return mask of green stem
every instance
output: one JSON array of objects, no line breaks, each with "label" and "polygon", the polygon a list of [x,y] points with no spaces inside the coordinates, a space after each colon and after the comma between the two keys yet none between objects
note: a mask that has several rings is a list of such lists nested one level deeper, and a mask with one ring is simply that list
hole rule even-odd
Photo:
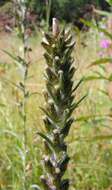
[{"label": "green stem", "polygon": [[[28,40],[27,27],[28,29],[27,14],[29,9],[30,3],[30,1],[26,0],[13,0],[14,6],[14,12],[16,20],[18,26],[19,36],[21,38],[22,46],[22,55],[18,56],[20,57],[21,65],[22,68],[23,66],[24,74],[24,75],[21,81],[23,96],[21,102],[22,107],[21,111],[22,119],[22,125],[23,135],[22,148],[24,155],[24,157],[22,165],[23,172],[22,185],[22,190],[27,190],[27,175],[26,171],[27,161],[27,144],[28,146],[27,137],[27,98],[28,94],[27,85],[28,72],[29,66],[29,54],[28,43],[27,45]],[[18,61],[19,63],[19,59],[17,59]]]},{"label": "green stem", "polygon": [[24,152],[24,167],[23,165],[24,175],[23,186],[24,190],[27,190],[27,177],[26,173],[27,157],[27,124],[26,126],[27,122],[27,102],[26,98],[27,92],[26,84],[28,75],[28,53],[27,40],[27,36],[26,32],[27,28],[27,13],[28,9],[29,8],[25,7],[25,12],[24,17],[22,21],[21,29],[22,33],[22,37],[23,51],[23,57],[22,57],[24,61],[24,66],[23,64],[24,69],[23,84],[23,130],[24,128],[23,135],[23,144],[24,148],[23,146]]},{"label": "green stem", "polygon": [[49,30],[49,26],[50,18],[51,10],[52,0],[47,0],[46,5],[46,22],[47,32]]}]

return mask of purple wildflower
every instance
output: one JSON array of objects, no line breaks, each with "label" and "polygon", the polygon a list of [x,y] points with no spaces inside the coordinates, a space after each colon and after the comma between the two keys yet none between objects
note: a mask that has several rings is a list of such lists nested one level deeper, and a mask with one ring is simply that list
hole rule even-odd
[{"label": "purple wildflower", "polygon": [[100,43],[100,47],[103,48],[107,49],[107,47],[108,49],[110,45],[110,41],[106,39],[103,39]]}]

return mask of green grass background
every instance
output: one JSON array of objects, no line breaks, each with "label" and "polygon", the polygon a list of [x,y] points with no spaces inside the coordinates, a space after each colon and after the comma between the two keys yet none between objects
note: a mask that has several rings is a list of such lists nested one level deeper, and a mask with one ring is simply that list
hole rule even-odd
[{"label": "green grass background", "polygon": [[[70,177],[70,190],[111,190],[112,186],[112,139],[111,135],[112,131],[111,123],[111,97],[107,97],[100,92],[99,89],[106,89],[107,84],[105,81],[97,80],[86,81],[82,83],[75,97],[77,101],[82,95],[88,92],[88,96],[74,114],[74,118],[78,120],[73,125],[70,131],[69,137],[66,140],[68,144],[68,152],[71,158],[66,175]],[[18,104],[22,97],[21,94],[16,87],[9,80],[17,84],[21,81],[22,73],[20,69],[16,66],[14,64],[12,59],[2,51],[0,51],[0,190],[22,190],[23,184],[23,173],[24,155],[22,147],[23,147],[23,134],[22,121],[19,112]],[[39,34],[36,36],[31,37],[30,42],[32,50],[30,54],[31,64],[29,70],[29,78],[27,82],[27,88],[35,94],[29,98],[27,105],[27,144],[28,148],[27,155],[27,165],[26,169],[28,190],[34,189],[33,186],[40,183],[39,177],[44,169],[41,160],[44,150],[42,139],[37,135],[37,131],[44,131],[42,119],[43,114],[39,107],[44,105],[44,100],[42,92],[45,86],[44,75],[45,62],[43,56],[43,50],[41,46],[41,42],[42,36]],[[79,33],[75,35],[73,30],[74,37],[76,40],[76,46],[73,53],[75,66],[77,70],[74,80],[75,84],[83,76],[89,76],[96,70],[101,69],[98,67],[92,68],[87,66],[98,57],[98,45],[99,39],[98,34],[93,31],[89,31],[88,33]],[[1,33],[0,38],[0,49],[6,49],[14,54],[19,54],[18,49],[21,45],[20,40],[13,34],[7,34]]]}]

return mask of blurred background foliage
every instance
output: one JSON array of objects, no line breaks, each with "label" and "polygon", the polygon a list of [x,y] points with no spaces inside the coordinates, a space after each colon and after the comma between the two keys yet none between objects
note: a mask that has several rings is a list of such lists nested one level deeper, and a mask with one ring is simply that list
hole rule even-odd
[{"label": "blurred background foliage", "polygon": [[[51,1],[50,21],[49,21],[51,24],[51,19],[52,17],[56,17],[60,19],[61,21],[70,22],[71,22],[77,25],[77,20],[83,17],[88,17],[86,18],[91,19],[91,5],[93,5],[98,8],[101,9],[105,10],[109,10],[109,6],[105,0],[61,0],[30,0],[31,2],[31,11],[32,13],[37,15],[37,22],[40,23],[46,20],[47,10],[48,12],[48,8],[50,1]],[[0,0],[0,5],[2,8],[0,12],[1,15],[2,11],[2,10],[6,12],[12,7],[11,2],[13,1],[9,0]],[[87,15],[87,16],[84,15],[88,14]],[[4,5],[4,10],[3,8]]]}]

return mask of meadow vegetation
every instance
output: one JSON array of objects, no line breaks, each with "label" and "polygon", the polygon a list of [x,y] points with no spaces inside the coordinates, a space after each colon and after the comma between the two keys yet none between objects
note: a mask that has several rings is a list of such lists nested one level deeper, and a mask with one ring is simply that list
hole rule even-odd
[{"label": "meadow vegetation", "polygon": [[[77,99],[87,92],[88,92],[88,96],[80,106],[74,116],[77,120],[73,125],[70,131],[69,137],[67,139],[68,145],[69,143],[68,151],[71,158],[68,169],[68,174],[71,180],[71,189],[93,189],[97,190],[102,189],[108,189],[111,185],[112,172],[111,165],[112,148],[111,141],[111,106],[109,98],[102,94],[99,90],[100,88],[105,89],[106,86],[106,82],[98,80],[98,81],[93,80],[93,81],[84,82],[81,86],[77,95]],[[1,144],[0,155],[0,183],[1,189],[21,189],[22,171],[22,163],[23,159],[21,149],[21,139],[23,130],[21,126],[21,120],[16,105],[21,95],[19,93],[16,87],[8,81],[13,81],[17,84],[21,77],[21,73],[13,63],[10,57],[2,52],[1,53],[1,62],[0,75],[1,79],[0,86],[1,90],[0,97],[1,97],[0,106],[1,117],[0,122],[0,140]],[[27,107],[27,126],[28,144],[29,152],[27,170],[29,188],[33,184],[40,184],[39,177],[42,171],[42,166],[40,160],[44,149],[42,145],[40,137],[37,135],[37,131],[44,131],[42,120],[41,118],[43,114],[39,107],[43,105],[44,100],[42,95],[42,91],[44,84],[43,72],[45,65],[43,57],[43,50],[40,44],[40,37],[34,36],[31,40],[31,45],[32,49],[31,56],[32,64],[31,62],[29,76],[33,76],[28,79],[28,88],[33,92],[38,92],[30,98]],[[74,50],[75,64],[77,65],[77,69],[75,81],[76,83],[83,76],[90,76],[92,71],[88,66],[91,62],[95,60],[98,55],[97,50],[98,36],[92,31],[84,34],[80,33],[76,38],[75,36],[77,46]],[[1,39],[0,46],[3,50],[7,45],[7,49],[13,53],[17,52],[17,44],[21,42],[13,35],[2,34]],[[86,44],[84,48],[82,42]]]},{"label": "meadow vegetation", "polygon": [[[77,110],[73,114],[75,121],[73,124],[66,141],[68,145],[68,153],[71,159],[69,163],[67,172],[65,176],[70,179],[70,190],[112,190],[112,137],[111,133],[112,129],[111,126],[112,122],[111,118],[112,116],[111,93],[108,93],[108,84],[111,83],[111,78],[107,80],[107,73],[105,69],[105,65],[95,65],[95,61],[99,58],[100,44],[100,36],[98,31],[91,29],[87,32],[80,32],[72,27],[71,31],[76,42],[74,50],[73,49],[74,65],[77,70],[75,74],[74,81],[75,85],[83,77],[85,79],[78,90],[75,99],[79,100],[84,94],[88,94]],[[0,190],[19,190],[23,188],[23,182],[24,178],[23,169],[25,157],[23,150],[23,134],[24,130],[19,108],[18,104],[23,98],[23,97],[17,86],[23,76],[22,70],[16,65],[14,63],[13,59],[5,52],[2,50],[6,50],[13,55],[20,55],[22,43],[21,39],[16,36],[14,32],[10,34],[2,32],[0,35],[0,111],[0,170]],[[43,114],[40,108],[44,105],[43,89],[45,85],[44,75],[43,75],[45,68],[45,61],[43,57],[44,50],[41,45],[42,33],[37,31],[37,34],[31,36],[29,41],[32,51],[29,53],[31,62],[29,68],[29,76],[27,79],[27,88],[32,94],[28,100],[26,109],[27,113],[26,129],[27,131],[27,157],[25,169],[28,190],[38,189],[38,185],[41,186],[40,177],[43,172],[43,165],[41,159],[45,150],[43,146],[42,140],[36,132],[45,132],[42,119]],[[90,66],[94,61],[94,66],[90,67]]]}]

